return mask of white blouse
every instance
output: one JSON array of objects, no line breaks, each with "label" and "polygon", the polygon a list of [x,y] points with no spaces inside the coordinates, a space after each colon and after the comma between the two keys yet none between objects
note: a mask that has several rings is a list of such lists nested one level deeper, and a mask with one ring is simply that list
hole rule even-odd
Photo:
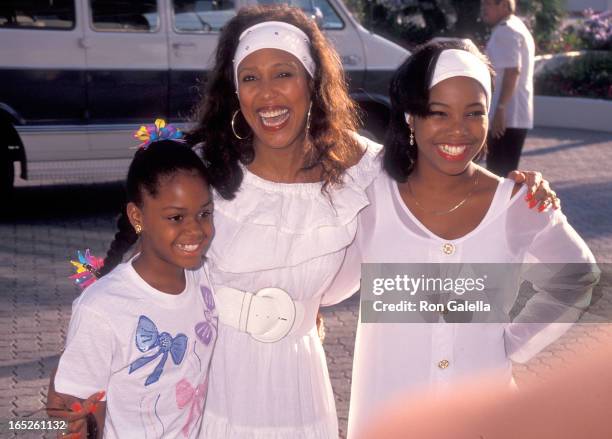
[{"label": "white blouse", "polygon": [[[521,317],[549,312],[559,313],[558,303],[544,291],[537,292],[512,323],[481,323],[463,324],[441,323],[359,323],[357,333],[353,368],[348,437],[354,437],[362,425],[368,423],[379,406],[398,395],[422,388],[437,391],[445,388],[459,378],[483,371],[508,383],[512,382],[511,360],[525,362],[564,332],[571,324],[520,324]],[[359,288],[360,262],[431,263],[464,263],[583,262],[594,263],[593,255],[559,210],[541,213],[528,209],[523,200],[526,191],[525,186],[512,197],[514,182],[504,179],[500,182],[488,211],[479,225],[463,237],[453,240],[445,240],[432,233],[412,214],[400,197],[397,183],[382,172],[367,191],[371,204],[361,212],[356,240],[349,249],[341,270],[324,298],[324,304],[333,304],[345,298]],[[587,268],[587,280],[570,286],[576,298],[588,302],[591,288],[597,279],[597,268]]]},{"label": "white blouse", "polygon": [[220,322],[216,346],[211,365],[208,397],[201,434],[201,438],[272,439],[325,439],[338,437],[337,415],[323,348],[317,334],[315,320],[321,298],[339,269],[348,245],[353,241],[357,227],[357,214],[369,203],[364,191],[380,171],[376,156],[381,146],[360,137],[360,142],[366,150],[360,162],[346,172],[344,186],[330,190],[331,198],[321,192],[322,183],[290,184],[276,183],[261,179],[244,168],[244,179],[235,199],[227,201],[216,194],[214,220],[216,232],[208,254],[213,287],[227,286],[252,293],[266,287],[278,287],[288,292],[294,300],[306,303],[311,314],[305,318],[309,321],[301,333],[290,335],[276,343],[261,343],[248,335]]}]

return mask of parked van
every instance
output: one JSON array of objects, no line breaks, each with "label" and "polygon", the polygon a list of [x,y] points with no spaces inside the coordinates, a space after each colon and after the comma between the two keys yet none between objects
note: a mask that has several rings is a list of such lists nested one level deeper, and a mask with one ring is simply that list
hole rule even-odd
[{"label": "parked van", "polygon": [[[126,137],[139,124],[160,116],[176,123],[185,122],[200,97],[201,86],[211,65],[220,30],[239,8],[248,4],[277,2],[270,0],[1,0],[0,5],[0,191],[13,187],[13,162],[20,162],[20,177],[28,179],[28,162],[70,161],[121,158],[132,154],[126,147]],[[316,20],[340,53],[349,81],[351,93],[366,115],[366,129],[376,136],[382,133],[388,118],[388,82],[391,74],[409,53],[401,47],[366,30],[359,24],[340,0],[289,0],[291,4],[301,7]]]}]

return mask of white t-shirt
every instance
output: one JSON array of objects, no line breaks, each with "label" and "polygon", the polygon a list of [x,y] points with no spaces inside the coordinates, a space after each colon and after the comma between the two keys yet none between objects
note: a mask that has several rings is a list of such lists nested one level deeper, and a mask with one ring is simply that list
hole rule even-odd
[{"label": "white t-shirt", "polygon": [[[514,182],[505,178],[500,182],[488,211],[479,225],[465,236],[452,240],[443,239],[426,228],[404,204],[395,181],[381,173],[367,191],[372,203],[361,212],[356,239],[349,248],[341,270],[323,299],[325,304],[337,303],[359,288],[361,263],[425,263],[446,264],[481,263],[502,264],[547,263],[550,270],[539,276],[532,271],[508,280],[509,292],[499,295],[497,309],[510,309],[518,293],[521,279],[531,280],[539,292],[528,301],[519,315],[510,323],[359,323],[356,338],[352,379],[348,437],[355,437],[362,427],[372,420],[378,410],[395,397],[411,392],[446,390],[460,379],[485,372],[503,383],[512,383],[511,360],[525,362],[568,329],[572,323],[522,323],[526,321],[555,322],[563,315],[563,321],[568,322],[580,313],[580,304],[585,307],[598,272],[585,272],[584,276],[566,277],[552,272],[569,262],[586,263],[583,270],[590,270],[594,257],[584,242],[570,225],[560,210],[540,213],[529,209],[523,201],[525,186],[511,198]],[[557,301],[545,290],[565,285],[569,305]]]},{"label": "white t-shirt", "polygon": [[217,315],[213,296],[205,269],[185,271],[186,287],[182,294],[172,295],[155,290],[139,276],[129,261],[118,266],[83,292],[74,302],[65,348],[60,360],[54,385],[58,392],[84,398],[100,390],[106,390],[106,419],[104,429],[104,438],[198,438],[207,391],[209,365],[217,334]]},{"label": "white t-shirt", "polygon": [[516,15],[511,15],[508,19],[500,22],[493,29],[486,47],[486,52],[492,63],[496,73],[495,86],[490,115],[492,120],[499,99],[505,68],[518,68],[520,72],[516,88],[506,107],[506,127],[511,128],[525,128],[529,129],[533,127],[533,79],[535,48],[534,40],[524,23]]}]

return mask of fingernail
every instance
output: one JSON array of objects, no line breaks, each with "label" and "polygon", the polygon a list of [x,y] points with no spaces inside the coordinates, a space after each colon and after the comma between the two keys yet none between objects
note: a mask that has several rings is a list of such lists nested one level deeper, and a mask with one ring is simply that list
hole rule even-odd
[{"label": "fingernail", "polygon": [[532,199],[529,203],[528,205],[530,209],[534,207],[539,202],[536,199]]},{"label": "fingernail", "polygon": [[529,192],[525,197],[525,201],[531,201],[533,199],[534,195],[533,193]]},{"label": "fingernail", "polygon": [[547,205],[545,203],[541,204],[538,208],[539,213],[540,212],[544,211]]},{"label": "fingernail", "polygon": [[90,406],[89,411],[90,414],[94,414],[97,410],[98,406],[99,405],[95,403]]},{"label": "fingernail", "polygon": [[98,399],[102,399],[105,395],[105,391],[102,391],[98,392]]},{"label": "fingernail", "polygon": [[82,405],[78,402],[74,402],[70,407],[72,411],[81,411],[82,409]]}]

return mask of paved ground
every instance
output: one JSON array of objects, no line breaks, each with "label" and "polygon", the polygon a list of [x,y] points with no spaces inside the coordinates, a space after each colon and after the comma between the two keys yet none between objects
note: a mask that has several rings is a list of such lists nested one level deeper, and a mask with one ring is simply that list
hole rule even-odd
[{"label": "paved ground", "polygon": [[[20,184],[15,202],[2,204],[0,223],[0,396],[0,438],[45,437],[40,431],[20,434],[6,430],[6,421],[20,419],[42,407],[46,394],[47,376],[58,360],[70,314],[70,304],[78,293],[66,278],[70,271],[68,261],[74,249],[83,248],[85,244],[98,254],[103,253],[113,235],[115,213],[120,206],[121,190],[117,182],[92,185],[82,184],[43,186]],[[586,240],[600,261],[612,261],[612,134],[556,129],[536,129],[529,137],[521,168],[541,170],[552,183],[562,199],[565,212],[574,226]],[[336,395],[342,435],[346,428],[350,383],[350,376],[358,302],[354,299],[325,311],[327,331],[326,347],[331,378]],[[526,365],[516,365],[515,374],[519,385],[528,385],[535,380],[545,379],[547,370],[565,365],[572,361],[577,348],[586,345],[596,349],[597,341],[610,326],[580,325]],[[47,181],[64,181],[61,176],[40,168],[36,171]],[[100,163],[87,169],[83,177],[88,181],[104,164]],[[123,175],[119,170],[124,163],[112,162],[113,175]]]}]

